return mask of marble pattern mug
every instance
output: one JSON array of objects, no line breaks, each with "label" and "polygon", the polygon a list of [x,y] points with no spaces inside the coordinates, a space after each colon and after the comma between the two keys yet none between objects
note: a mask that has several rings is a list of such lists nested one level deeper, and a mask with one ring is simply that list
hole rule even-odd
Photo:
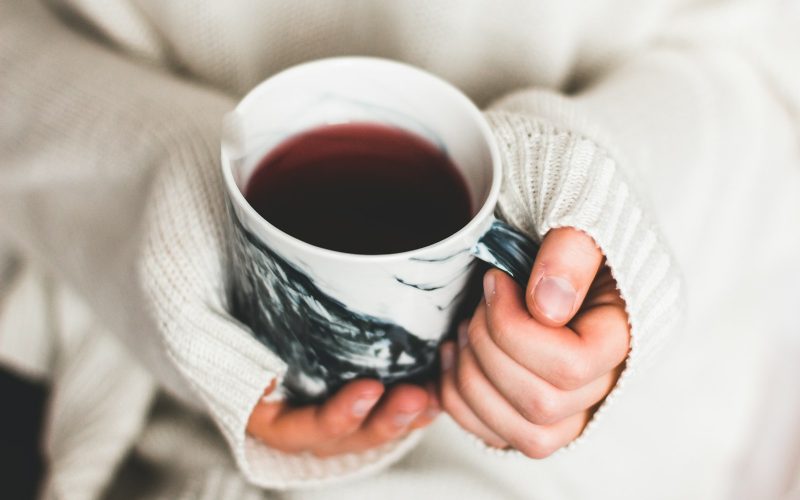
[{"label": "marble pattern mug", "polygon": [[[231,224],[228,292],[232,314],[251,328],[252,334],[285,361],[288,367],[280,388],[289,400],[298,404],[320,401],[353,378],[376,378],[386,383],[425,378],[436,363],[438,345],[451,328],[478,258],[505,271],[525,287],[537,249],[533,241],[493,216],[500,188],[502,172],[500,156],[488,123],[474,104],[452,85],[422,70],[398,62],[364,57],[341,57],[310,62],[282,71],[254,88],[226,119],[221,161]],[[261,159],[284,140],[315,127],[350,122],[366,122],[400,128],[427,140],[449,156],[465,179],[474,212],[469,223],[449,237],[423,248],[387,255],[356,255],[316,247],[289,235],[266,221],[249,204],[242,193]]]}]

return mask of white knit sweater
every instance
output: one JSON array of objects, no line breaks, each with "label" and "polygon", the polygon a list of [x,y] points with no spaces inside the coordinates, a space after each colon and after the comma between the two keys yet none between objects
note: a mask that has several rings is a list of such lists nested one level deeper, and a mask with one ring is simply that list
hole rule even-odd
[{"label": "white knit sweater", "polygon": [[[14,286],[0,287],[0,360],[30,375],[49,378],[53,386],[46,445],[50,467],[45,496],[56,498],[138,497],[241,498],[260,495],[250,484],[273,490],[296,490],[286,498],[333,498],[433,496],[519,498],[714,498],[726,496],[739,470],[754,470],[748,456],[780,455],[784,469],[765,468],[740,491],[776,494],[790,488],[791,448],[760,449],[750,438],[766,397],[800,415],[800,402],[774,390],[770,360],[799,350],[784,312],[800,302],[789,278],[800,248],[800,151],[800,39],[795,28],[800,12],[793,2],[586,1],[352,2],[65,0],[48,2],[0,0],[0,234],[19,263]],[[221,264],[225,250],[222,190],[218,167],[220,119],[248,89],[278,70],[306,60],[341,54],[375,55],[407,61],[441,75],[486,108],[504,156],[506,175],[498,211],[508,220],[538,238],[555,226],[576,226],[593,236],[606,256],[626,303],[632,330],[631,353],[619,383],[580,439],[585,444],[540,463],[512,455],[497,457],[463,446],[464,437],[444,418],[435,433],[419,434],[367,453],[324,460],[279,453],[245,436],[246,420],[263,391],[286,367],[226,313]],[[162,471],[144,482],[131,456]],[[774,436],[776,444],[792,432],[800,445],[797,418]],[[686,301],[690,306],[689,320],[678,329]],[[390,472],[376,473],[405,456]],[[331,485],[360,475],[360,481]]]}]

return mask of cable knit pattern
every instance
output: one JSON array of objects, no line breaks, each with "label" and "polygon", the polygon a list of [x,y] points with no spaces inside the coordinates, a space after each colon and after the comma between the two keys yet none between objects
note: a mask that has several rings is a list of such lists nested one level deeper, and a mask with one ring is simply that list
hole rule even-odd
[{"label": "cable knit pattern", "polygon": [[[796,66],[798,9],[789,2],[598,1],[581,4],[525,0],[460,2],[456,0],[351,3],[262,1],[0,0],[0,279],[9,279],[7,249],[52,284],[67,283],[92,316],[87,329],[55,313],[41,289],[0,284],[0,358],[37,376],[52,377],[54,396],[48,420],[49,494],[68,499],[100,498],[109,482],[118,498],[256,498],[252,485],[294,492],[268,494],[280,499],[437,496],[525,498],[720,498],[739,458],[744,471],[756,455],[742,452],[741,436],[764,437],[754,423],[767,371],[757,366],[758,352],[787,310],[795,284],[783,285],[800,247],[796,230],[800,187],[797,146],[800,75]],[[272,379],[281,377],[285,365],[227,315],[223,285],[225,226],[218,164],[220,119],[249,89],[276,71],[311,59],[346,54],[374,55],[409,62],[451,81],[481,107],[510,93],[488,113],[507,168],[498,212],[537,239],[554,227],[573,225],[591,235],[603,251],[627,305],[633,340],[626,370],[578,442],[592,436],[581,447],[539,462],[499,451],[483,456],[456,432],[420,434],[363,454],[327,459],[277,453],[245,435],[248,414]],[[680,317],[684,294],[692,300],[690,340],[668,352],[681,370],[650,364]],[[171,410],[148,406],[154,387],[178,401]],[[358,482],[317,490],[300,488],[369,475]],[[86,334],[62,343],[52,329]],[[389,474],[371,474],[406,456]],[[779,485],[778,467],[764,467]]]}]

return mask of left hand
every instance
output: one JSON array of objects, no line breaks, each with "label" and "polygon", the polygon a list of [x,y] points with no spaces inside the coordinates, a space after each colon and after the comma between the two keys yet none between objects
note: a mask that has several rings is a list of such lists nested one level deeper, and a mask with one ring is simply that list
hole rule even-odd
[{"label": "left hand", "polygon": [[[256,405],[251,414],[247,426],[247,432],[271,448],[287,453],[309,452],[319,458],[363,452],[402,438],[414,430],[430,424],[438,413],[438,403],[433,385],[425,388],[411,384],[398,384],[387,390],[378,380],[358,379],[349,382],[321,404],[296,407],[288,405],[285,401],[263,401]],[[275,388],[274,381],[263,394],[268,396]]]},{"label": "left hand", "polygon": [[489,270],[484,277],[484,297],[470,321],[460,326],[458,345],[451,341],[444,343],[440,349],[443,370],[440,389],[442,406],[460,426],[481,438],[487,445],[499,448],[513,447],[530,458],[545,458],[579,436],[596,408],[615,385],[629,350],[630,332],[624,303],[601,253],[591,237],[573,228],[559,228],[547,232],[535,261],[525,295],[509,275],[497,270]]}]

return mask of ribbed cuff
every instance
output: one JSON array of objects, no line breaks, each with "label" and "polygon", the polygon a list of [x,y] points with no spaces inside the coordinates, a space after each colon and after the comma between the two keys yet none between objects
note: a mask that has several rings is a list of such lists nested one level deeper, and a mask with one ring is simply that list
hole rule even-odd
[{"label": "ribbed cuff", "polygon": [[644,209],[615,159],[603,147],[579,132],[554,125],[551,121],[519,113],[495,110],[486,115],[494,131],[504,163],[504,179],[498,206],[499,216],[540,241],[550,229],[568,226],[581,230],[593,238],[603,253],[625,304],[631,330],[630,352],[623,371],[616,385],[600,406],[580,437],[568,446],[573,447],[588,435],[621,392],[626,382],[660,347],[683,316],[681,281],[673,260],[651,217]]},{"label": "ribbed cuff", "polygon": [[324,459],[315,457],[309,453],[297,454],[287,454],[268,448],[252,437],[248,437],[244,446],[241,467],[250,481],[261,487],[280,490],[314,487],[348,481],[373,474],[393,464],[414,448],[424,434],[424,430],[419,429],[400,439],[361,453],[336,456]]},{"label": "ribbed cuff", "polygon": [[230,317],[225,308],[224,279],[225,226],[224,197],[217,158],[219,145],[218,134],[213,130],[171,130],[162,136],[168,153],[167,161],[155,183],[145,219],[147,223],[146,236],[139,265],[140,278],[152,313],[156,320],[169,357],[194,390],[226,438],[239,468],[251,483],[268,489],[288,489],[341,481],[375,472],[402,457],[419,440],[418,433],[363,453],[322,459],[309,454],[286,454],[273,449],[246,434],[247,423],[254,407],[261,399],[264,391],[274,379],[280,384],[286,369],[285,363],[252,336],[246,327]]},{"label": "ribbed cuff", "polygon": [[376,472],[390,465],[401,458],[415,446],[422,434],[419,430],[404,438],[362,453],[325,458],[318,458],[309,453],[289,454],[272,449],[246,433],[248,417],[272,379],[280,379],[285,369],[285,365],[251,337],[224,317],[210,317],[207,310],[188,306],[183,310],[196,321],[180,325],[181,332],[173,331],[167,334],[178,338],[190,335],[195,339],[179,349],[170,350],[170,356],[184,373],[204,402],[229,443],[238,466],[249,482],[263,488],[282,490],[316,486],[349,480]]}]

